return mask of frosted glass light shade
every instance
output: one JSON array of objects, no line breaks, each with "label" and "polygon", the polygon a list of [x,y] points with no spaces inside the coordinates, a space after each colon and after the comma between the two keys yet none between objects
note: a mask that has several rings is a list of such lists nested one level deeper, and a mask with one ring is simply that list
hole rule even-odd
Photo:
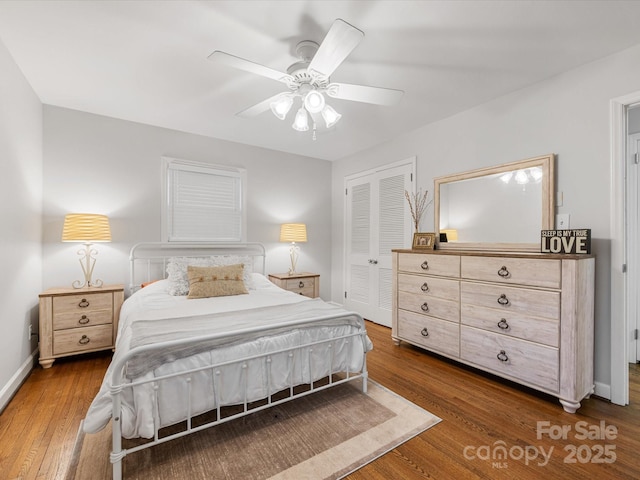
[{"label": "frosted glass light shade", "polygon": [[67,214],[65,217],[62,236],[62,242],[81,242],[85,243],[106,242],[111,242],[111,235],[109,221],[107,215],[77,213],[75,214]]},{"label": "frosted glass light shade", "polygon": [[304,105],[307,110],[312,113],[318,113],[322,111],[325,106],[325,100],[323,94],[315,90],[311,90],[306,96],[304,100]]},{"label": "frosted glass light shade", "polygon": [[305,131],[309,130],[308,117],[307,112],[303,106],[297,111],[294,122],[292,126],[295,130],[300,131]]},{"label": "frosted glass light shade", "polygon": [[326,105],[322,111],[322,116],[325,122],[327,128],[330,128],[337,123],[341,119],[341,115],[333,109],[330,105]]},{"label": "frosted glass light shade", "polygon": [[276,117],[283,121],[290,110],[293,104],[293,99],[291,95],[285,94],[281,94],[277,99],[270,103],[271,110]]},{"label": "frosted glass light shade", "polygon": [[306,242],[307,240],[306,224],[302,223],[289,223],[287,224],[282,224],[280,231],[280,242]]}]

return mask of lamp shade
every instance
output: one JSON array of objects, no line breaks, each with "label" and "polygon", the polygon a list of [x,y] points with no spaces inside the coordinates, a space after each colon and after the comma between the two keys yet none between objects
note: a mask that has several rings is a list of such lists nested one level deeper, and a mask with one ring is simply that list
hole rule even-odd
[{"label": "lamp shade", "polygon": [[307,242],[306,224],[302,223],[289,223],[287,224],[282,224],[280,232],[280,242]]},{"label": "lamp shade", "polygon": [[67,214],[65,217],[62,236],[62,242],[83,242],[87,243],[102,242],[111,242],[111,235],[108,217],[106,215],[94,214],[74,213],[76,214]]},{"label": "lamp shade", "polygon": [[456,229],[443,229],[439,232],[446,234],[447,240],[449,242],[454,242],[458,240],[458,233]]}]

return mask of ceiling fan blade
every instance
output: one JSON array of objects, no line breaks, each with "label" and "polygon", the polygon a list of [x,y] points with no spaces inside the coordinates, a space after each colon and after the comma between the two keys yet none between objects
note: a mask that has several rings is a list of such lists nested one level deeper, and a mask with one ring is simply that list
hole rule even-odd
[{"label": "ceiling fan blade", "polygon": [[250,118],[258,115],[270,109],[270,103],[274,101],[278,97],[283,93],[279,93],[242,111],[235,114],[240,117]]},{"label": "ceiling fan blade", "polygon": [[333,98],[355,101],[380,105],[391,106],[398,104],[405,92],[399,90],[368,86],[339,83],[330,83],[327,88],[326,94]]},{"label": "ceiling fan blade", "polygon": [[340,19],[336,19],[315,54],[309,65],[308,70],[311,74],[320,76],[329,77],[344,60],[356,47],[364,37],[364,32]]},{"label": "ceiling fan blade", "polygon": [[248,60],[220,51],[214,51],[208,58],[209,60],[230,66],[234,68],[242,70],[278,81],[288,85],[294,80],[293,77],[287,74]]}]

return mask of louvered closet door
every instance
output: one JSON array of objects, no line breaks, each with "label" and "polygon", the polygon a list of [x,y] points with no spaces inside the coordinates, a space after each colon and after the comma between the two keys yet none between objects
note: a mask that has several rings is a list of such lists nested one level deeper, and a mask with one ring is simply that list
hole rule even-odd
[{"label": "louvered closet door", "polygon": [[348,180],[346,191],[346,238],[345,307],[361,314],[364,318],[391,327],[391,295],[392,283],[391,250],[395,248],[408,248],[411,244],[411,219],[404,193],[405,189],[413,192],[412,180],[413,164],[405,164],[399,166],[379,171]]}]

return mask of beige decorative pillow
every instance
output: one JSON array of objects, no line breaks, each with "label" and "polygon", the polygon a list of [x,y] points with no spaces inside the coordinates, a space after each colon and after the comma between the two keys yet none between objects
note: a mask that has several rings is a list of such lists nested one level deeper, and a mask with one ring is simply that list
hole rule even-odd
[{"label": "beige decorative pillow", "polygon": [[189,283],[189,287],[188,298],[203,298],[244,294],[248,293],[243,280],[243,264],[211,267],[201,267],[189,265],[187,268],[187,275]]}]

